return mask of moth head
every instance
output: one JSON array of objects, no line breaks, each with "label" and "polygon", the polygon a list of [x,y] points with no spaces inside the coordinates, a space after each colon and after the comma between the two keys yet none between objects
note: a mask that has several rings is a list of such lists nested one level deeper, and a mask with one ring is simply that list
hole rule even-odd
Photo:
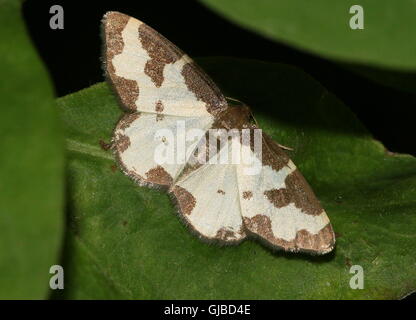
[{"label": "moth head", "polygon": [[219,127],[227,129],[239,129],[252,128],[256,122],[249,106],[242,102],[233,98],[227,97],[228,108],[219,114],[217,122]]}]

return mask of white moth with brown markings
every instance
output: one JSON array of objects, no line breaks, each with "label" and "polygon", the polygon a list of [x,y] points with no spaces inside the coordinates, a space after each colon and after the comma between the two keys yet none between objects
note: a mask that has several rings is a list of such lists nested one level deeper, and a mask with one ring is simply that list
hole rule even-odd
[{"label": "white moth with brown markings", "polygon": [[[249,236],[255,236],[272,247],[296,252],[300,251],[319,254],[330,252],[335,244],[335,236],[328,218],[308,184],[279,144],[263,133],[261,139],[262,154],[260,158],[250,143],[239,141],[241,149],[262,161],[259,174],[248,175],[243,172],[245,166],[238,164],[190,164],[190,155],[182,162],[161,165],[155,161],[156,133],[161,129],[168,129],[175,134],[177,121],[184,121],[187,127],[203,130],[218,129],[257,130],[248,106],[235,106],[225,98],[215,84],[192,60],[173,44],[143,22],[118,12],[108,12],[103,19],[105,46],[105,68],[107,76],[128,113],[119,121],[114,133],[113,144],[119,164],[124,172],[140,184],[155,187],[164,187],[176,200],[181,217],[200,238],[225,243],[237,243]],[[192,147],[191,142],[185,142],[186,148]]]}]

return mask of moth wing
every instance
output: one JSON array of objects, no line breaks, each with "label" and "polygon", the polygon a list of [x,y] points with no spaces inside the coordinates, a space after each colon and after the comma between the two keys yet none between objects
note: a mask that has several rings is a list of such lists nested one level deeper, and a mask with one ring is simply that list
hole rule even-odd
[{"label": "moth wing", "polygon": [[[314,194],[311,188],[294,164],[280,147],[269,137],[262,133],[262,164],[259,174],[247,175],[242,164],[237,167],[240,198],[244,226],[248,233],[253,234],[265,241],[269,245],[289,251],[297,252],[299,251],[319,254],[323,254],[331,251],[335,244],[335,238],[333,230],[327,215]],[[252,157],[256,156],[251,147],[247,145],[242,145]]]},{"label": "moth wing", "polygon": [[[147,184],[151,186],[162,186],[169,187],[182,171],[193,151],[206,131],[211,126],[212,120],[208,117],[183,117],[168,115],[163,115],[152,113],[136,113],[126,114],[118,123],[114,133],[113,144],[118,161],[124,172],[129,176],[141,184]],[[191,139],[186,137],[183,129],[188,128],[198,128],[200,131],[200,135],[196,135]],[[177,147],[184,152],[181,153],[177,152]]]},{"label": "moth wing", "polygon": [[170,190],[170,194],[175,198],[181,216],[187,225],[198,235],[203,239],[223,243],[235,243],[243,240],[246,236],[242,220],[237,180],[237,169],[235,164],[211,164],[208,162],[203,164],[197,164],[193,166],[188,166]]},{"label": "moth wing", "polygon": [[167,115],[176,115],[193,117],[214,115],[227,107],[226,100],[212,80],[186,55],[172,43],[157,32],[139,20],[118,12],[107,12],[103,19],[103,34],[105,42],[105,68],[107,76],[113,85],[122,103],[127,109],[148,112],[156,112]]}]

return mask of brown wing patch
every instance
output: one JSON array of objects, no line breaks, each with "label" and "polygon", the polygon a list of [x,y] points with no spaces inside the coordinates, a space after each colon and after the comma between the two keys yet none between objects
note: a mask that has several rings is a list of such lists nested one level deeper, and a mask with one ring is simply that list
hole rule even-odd
[{"label": "brown wing patch", "polygon": [[240,236],[245,236],[245,233],[243,228],[241,228],[241,230],[237,232],[231,230],[223,227],[217,231],[216,236],[213,238],[218,239],[224,241],[231,241],[235,239],[239,239],[242,237]]},{"label": "brown wing patch", "polygon": [[112,62],[114,56],[119,54],[123,51],[124,43],[122,37],[122,32],[126,26],[130,18],[129,16],[116,12],[109,12],[104,17],[104,34],[106,51],[105,49],[105,63],[106,73],[110,81],[117,92],[122,104],[127,108],[132,110],[136,110],[136,102],[139,95],[139,88],[136,81],[127,79],[120,77],[115,74],[115,69]]},{"label": "brown wing patch", "polygon": [[294,203],[297,208],[301,209],[304,213],[312,215],[319,215],[323,210],[319,202],[315,196],[311,188],[307,182],[298,170],[296,170],[288,175],[285,180],[286,188],[277,189],[273,189],[265,191],[264,194],[271,203],[277,208],[281,208],[286,206],[290,204],[290,203]]},{"label": "brown wing patch", "polygon": [[158,100],[155,105],[155,110],[157,113],[156,117],[156,121],[162,121],[164,119],[164,115],[160,113],[163,112],[164,108],[164,106],[161,100]]},{"label": "brown wing patch", "polygon": [[252,198],[253,194],[252,191],[244,191],[242,195],[244,197],[242,198],[248,200]]},{"label": "brown wing patch", "polygon": [[331,224],[327,224],[324,228],[319,231],[316,235],[312,235],[308,232],[306,230],[302,230],[298,231],[295,241],[297,245],[297,247],[303,250],[314,250],[320,248],[319,250],[324,252],[324,253],[329,251],[333,248],[335,243],[334,239],[335,239],[333,230]]},{"label": "brown wing patch", "polygon": [[175,186],[173,189],[173,193],[177,199],[178,204],[181,212],[186,215],[190,215],[192,211],[196,204],[196,200],[194,196],[189,192],[185,189],[179,186]]},{"label": "brown wing patch", "polygon": [[173,179],[169,173],[162,167],[158,166],[146,172],[146,178],[147,182],[149,182],[160,185],[171,185],[173,181]]},{"label": "brown wing patch", "polygon": [[146,62],[144,73],[149,76],[156,87],[160,87],[164,80],[163,71],[166,64],[174,63],[181,58],[184,54],[183,52],[164,37],[153,29],[145,24],[139,26],[139,35],[140,41],[143,47],[148,53],[151,59]]},{"label": "brown wing patch", "polygon": [[273,170],[278,171],[282,169],[283,167],[287,165],[290,159],[282,149],[277,143],[273,141],[273,139],[263,132],[262,133],[263,140],[262,147],[262,161],[263,165],[269,165]]},{"label": "brown wing patch", "polygon": [[156,103],[155,107],[155,111],[158,113],[159,113],[163,112],[164,108],[163,104],[159,99]]},{"label": "brown wing patch", "polygon": [[191,62],[184,65],[181,73],[183,76],[188,89],[194,93],[198,100],[203,101],[207,106],[207,111],[212,114],[215,115],[227,107],[227,103],[225,99],[218,88],[213,82],[197,64],[193,62]]},{"label": "brown wing patch", "polygon": [[130,139],[128,136],[121,134],[117,134],[115,141],[115,145],[117,150],[119,153],[123,153],[125,151],[129,148],[131,144]]},{"label": "brown wing patch", "polygon": [[316,234],[312,234],[305,230],[298,230],[295,240],[289,241],[275,237],[273,233],[270,218],[264,215],[259,214],[251,218],[245,217],[243,219],[245,227],[250,231],[258,235],[271,244],[282,248],[287,251],[291,251],[298,252],[296,251],[314,252],[322,254],[331,251],[335,243],[332,227],[329,223]]},{"label": "brown wing patch", "polygon": [[131,126],[132,123],[140,117],[140,113],[136,113],[136,112],[134,113],[129,113],[124,116],[119,122],[117,125],[116,131],[117,130],[124,130]]}]

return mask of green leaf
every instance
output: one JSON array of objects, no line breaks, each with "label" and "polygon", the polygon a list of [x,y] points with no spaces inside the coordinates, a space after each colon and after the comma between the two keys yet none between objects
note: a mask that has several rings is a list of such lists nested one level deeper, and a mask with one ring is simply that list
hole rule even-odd
[{"label": "green leaf", "polygon": [[[104,82],[58,100],[67,131],[69,200],[69,229],[66,241],[65,265],[66,275],[66,288],[61,297],[70,298],[202,299],[349,298],[400,298],[416,288],[416,258],[414,251],[416,244],[416,159],[406,155],[390,156],[381,145],[373,139],[345,106],[313,79],[298,69],[284,65],[229,59],[204,60],[202,65],[227,94],[251,105],[260,126],[279,143],[294,148],[290,155],[312,186],[326,209],[338,235],[336,251],[325,256],[311,256],[272,251],[253,241],[246,241],[237,246],[221,247],[204,243],[191,234],[176,215],[176,211],[165,193],[136,185],[117,168],[111,152],[100,148],[100,140],[109,142],[114,128],[122,113],[113,94]],[[350,265],[362,265],[365,273],[365,288],[361,290],[350,289]]]},{"label": "green leaf", "polygon": [[[206,5],[230,20],[242,26],[257,32],[267,37],[327,58],[344,61],[407,70],[416,70],[415,54],[416,50],[416,42],[412,41],[416,27],[416,4],[411,0],[392,1],[388,0],[338,0],[334,1],[324,0],[265,0],[200,0]],[[350,28],[350,19],[355,15],[349,13],[351,6],[358,4],[362,6],[364,13],[364,29],[358,29],[354,30]]]},{"label": "green leaf", "polygon": [[61,129],[58,123],[58,115],[51,85],[47,74],[30,42],[21,17],[20,1],[2,0],[0,4],[0,20],[2,24],[0,31],[0,67],[2,80],[0,82],[0,149],[2,153],[0,161],[0,299],[41,299],[47,297],[49,290],[50,266],[59,263],[59,251],[62,238],[63,218],[64,147]]},{"label": "green leaf", "polygon": [[340,66],[361,76],[377,84],[396,89],[407,93],[416,94],[416,72],[403,72],[399,71],[382,69],[378,68],[374,68],[361,65],[348,65],[342,64]]}]

